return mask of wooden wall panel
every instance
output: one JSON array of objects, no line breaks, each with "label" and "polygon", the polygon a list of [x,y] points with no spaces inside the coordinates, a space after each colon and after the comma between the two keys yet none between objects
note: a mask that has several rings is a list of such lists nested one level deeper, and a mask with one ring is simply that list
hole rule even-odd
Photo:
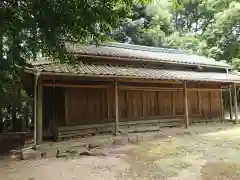
[{"label": "wooden wall panel", "polygon": [[188,91],[188,101],[189,113],[190,117],[192,115],[198,115],[200,114],[199,109],[198,100],[198,96],[197,91]]},{"label": "wooden wall panel", "polygon": [[103,123],[105,121],[103,120],[107,118],[107,111],[106,94],[106,89],[87,89],[87,99],[88,105],[86,109],[85,108],[87,115],[87,119],[88,123],[93,124],[99,123]]},{"label": "wooden wall panel", "polygon": [[120,91],[119,92],[119,113],[120,119],[126,119],[127,117],[127,112],[126,97],[126,91],[122,90]]},{"label": "wooden wall panel", "polygon": [[[109,113],[108,111],[109,114],[108,121],[113,121],[113,120],[115,117],[115,101],[114,88],[108,88],[107,91],[108,106],[109,110],[108,108]],[[121,98],[119,98],[119,102],[121,102]]]},{"label": "wooden wall panel", "polygon": [[174,111],[175,115],[184,115],[184,96],[183,91],[173,91],[172,93],[173,103]]},{"label": "wooden wall panel", "polygon": [[134,119],[138,117],[142,117],[143,112],[142,111],[143,107],[142,109],[143,103],[142,105],[141,91],[139,90],[133,90],[131,91],[126,91],[126,98],[127,114],[127,118],[130,119]]},{"label": "wooden wall panel", "polygon": [[67,125],[77,125],[96,124],[103,123],[107,118],[108,110],[107,112],[106,93],[106,89],[101,89],[81,88],[67,88],[65,92],[68,93],[67,98],[68,96],[67,102],[68,100],[68,120]]},{"label": "wooden wall panel", "polygon": [[145,117],[158,116],[158,103],[157,92],[155,91],[143,91],[143,116]]},{"label": "wooden wall panel", "polygon": [[[144,119],[173,117],[173,118],[185,115],[184,114],[184,101],[183,90],[176,90],[171,91],[155,90],[153,91],[139,88],[137,89],[127,89],[121,88],[119,91],[119,115],[121,121],[128,121]],[[68,109],[69,120],[66,124],[72,125],[98,124],[106,122],[114,122],[115,114],[114,88],[66,88]],[[190,119],[191,121],[191,116],[205,119],[221,116],[221,92],[215,90],[210,92],[205,90],[199,92],[201,101],[201,107],[199,110],[198,92],[190,90],[188,93],[189,111]]]},{"label": "wooden wall panel", "polygon": [[159,116],[173,116],[173,114],[172,95],[170,91],[160,91],[159,93],[158,91],[158,95],[159,111]]},{"label": "wooden wall panel", "polygon": [[[66,93],[68,98],[66,100],[68,105],[67,110],[68,108],[68,114],[67,125],[72,125],[85,124],[84,122],[86,117],[85,116],[86,114],[84,109],[88,106],[87,101],[87,96],[86,91],[87,90],[83,89],[67,88],[65,92]],[[77,90],[79,91],[76,91]]]},{"label": "wooden wall panel", "polygon": [[128,96],[130,100],[131,98],[132,112],[132,117],[142,117],[142,113],[143,115],[142,111],[143,107],[142,109],[142,104],[141,91],[139,90],[135,91],[132,91],[127,94],[128,95],[127,98]]},{"label": "wooden wall panel", "polygon": [[222,106],[221,101],[221,91],[211,91],[210,94],[210,109],[211,117],[221,117],[221,111],[222,107],[220,106]]},{"label": "wooden wall panel", "polygon": [[201,113],[202,117],[207,119],[209,117],[210,107],[209,95],[209,91],[200,91],[201,101]]}]

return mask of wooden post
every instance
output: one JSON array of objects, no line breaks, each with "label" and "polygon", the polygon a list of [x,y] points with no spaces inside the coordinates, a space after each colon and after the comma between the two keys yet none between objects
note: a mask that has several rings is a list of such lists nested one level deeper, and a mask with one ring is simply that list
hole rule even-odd
[{"label": "wooden post", "polygon": [[43,109],[42,105],[43,101],[43,88],[41,84],[39,83],[38,82],[37,89],[37,133],[36,144],[41,144],[42,142],[42,136],[43,138],[42,130],[43,126],[42,125],[43,113]]},{"label": "wooden post", "polygon": [[114,133],[115,131],[115,135],[118,135],[119,131],[119,99],[118,88],[118,84],[116,81],[114,85],[115,93],[115,129]]},{"label": "wooden post", "polygon": [[184,95],[185,109],[185,128],[188,128],[189,126],[189,121],[188,106],[188,97],[187,88],[187,84],[188,83],[184,82]]},{"label": "wooden post", "polygon": [[238,124],[238,109],[237,98],[237,94],[236,85],[235,84],[233,85],[234,91],[234,103],[235,117],[235,123]]},{"label": "wooden post", "polygon": [[230,120],[233,120],[233,114],[232,116],[233,112],[232,101],[232,88],[231,87],[227,88],[229,89],[229,103],[230,109],[229,110]]},{"label": "wooden post", "polygon": [[37,86],[38,82],[37,84],[38,80],[38,75],[36,75],[35,78],[34,93],[34,142],[36,145],[37,141]]}]

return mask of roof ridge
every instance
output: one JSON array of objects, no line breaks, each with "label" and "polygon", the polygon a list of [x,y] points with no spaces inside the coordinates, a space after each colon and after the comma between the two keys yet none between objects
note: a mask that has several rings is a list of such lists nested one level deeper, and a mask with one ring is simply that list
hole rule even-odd
[{"label": "roof ridge", "polygon": [[102,44],[99,46],[104,46],[120,48],[127,49],[136,50],[147,51],[156,52],[169,53],[178,54],[182,54],[195,55],[189,50],[178,49],[172,48],[155,47],[150,46],[138,45],[125,43],[113,42],[107,42]]}]

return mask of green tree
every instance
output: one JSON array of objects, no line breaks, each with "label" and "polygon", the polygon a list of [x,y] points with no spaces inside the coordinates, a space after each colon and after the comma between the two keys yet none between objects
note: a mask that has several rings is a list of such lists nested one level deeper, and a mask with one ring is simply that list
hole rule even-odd
[{"label": "green tree", "polygon": [[165,34],[170,34],[173,30],[171,26],[171,12],[167,10],[172,9],[172,3],[166,0],[162,0],[159,2],[153,2],[155,3],[145,5],[135,4],[131,10],[130,15],[121,19],[119,27],[114,30],[112,34],[113,39],[119,42],[127,42],[133,44],[145,45],[152,46],[160,46],[162,45]]},{"label": "green tree", "polygon": [[[208,30],[205,34],[205,37],[207,41],[209,47],[211,47],[210,52],[213,56],[215,58],[219,60],[225,60],[231,63],[234,61],[236,64],[236,60],[240,58],[240,3],[235,1],[233,1],[222,11],[215,14],[215,20],[213,24]],[[213,53],[217,51],[219,53]]]},{"label": "green tree", "polygon": [[[111,31],[112,27],[116,26],[120,18],[123,14],[127,14],[133,3],[133,0],[113,0],[99,1],[93,0],[89,1],[85,0],[71,0],[67,1],[57,0],[32,1],[24,0],[4,0],[0,2],[0,18],[2,23],[0,31],[0,57],[0,89],[1,111],[7,109],[11,116],[13,129],[18,130],[19,125],[17,124],[18,112],[24,103],[22,103],[23,94],[21,87],[19,76],[19,70],[15,65],[24,65],[28,59],[35,59],[38,53],[40,53],[45,56],[52,56],[63,61],[67,61],[69,57],[64,45],[66,40],[81,43],[86,43],[90,41],[97,43],[103,40]],[[140,3],[144,3],[146,0],[141,0]]]}]

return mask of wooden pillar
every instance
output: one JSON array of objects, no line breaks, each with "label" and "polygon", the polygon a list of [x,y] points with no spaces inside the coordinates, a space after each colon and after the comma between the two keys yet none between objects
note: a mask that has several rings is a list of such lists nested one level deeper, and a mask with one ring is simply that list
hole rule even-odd
[{"label": "wooden pillar", "polygon": [[235,83],[233,87],[234,89],[234,104],[235,118],[235,123],[238,124],[238,110],[237,97],[237,93],[236,86]]},{"label": "wooden pillar", "polygon": [[34,93],[34,142],[36,145],[37,139],[37,87],[38,77],[36,74],[35,78]]},{"label": "wooden pillar", "polygon": [[42,131],[42,121],[43,117],[42,113],[43,107],[42,109],[43,96],[43,92],[42,88],[43,88],[39,80],[39,74],[36,74],[35,77],[34,95],[34,138],[35,144],[40,144],[42,141],[42,136],[43,138]]},{"label": "wooden pillar", "polygon": [[38,82],[37,95],[37,133],[36,144],[41,144],[42,142],[42,138],[43,136],[42,131],[43,125],[42,127],[43,111],[43,105],[42,107],[43,99],[43,88],[41,84],[39,83]]},{"label": "wooden pillar", "polygon": [[188,95],[187,88],[187,84],[188,83],[184,82],[184,98],[185,112],[185,128],[188,128],[189,126],[189,120],[188,105]]},{"label": "wooden pillar", "polygon": [[230,120],[234,119],[233,118],[233,113],[232,100],[232,88],[230,87],[228,88],[229,92],[229,105],[230,109],[229,110]]},{"label": "wooden pillar", "polygon": [[118,88],[118,84],[116,81],[114,85],[115,95],[115,127],[114,131],[115,135],[118,135],[119,131],[119,99]]}]

